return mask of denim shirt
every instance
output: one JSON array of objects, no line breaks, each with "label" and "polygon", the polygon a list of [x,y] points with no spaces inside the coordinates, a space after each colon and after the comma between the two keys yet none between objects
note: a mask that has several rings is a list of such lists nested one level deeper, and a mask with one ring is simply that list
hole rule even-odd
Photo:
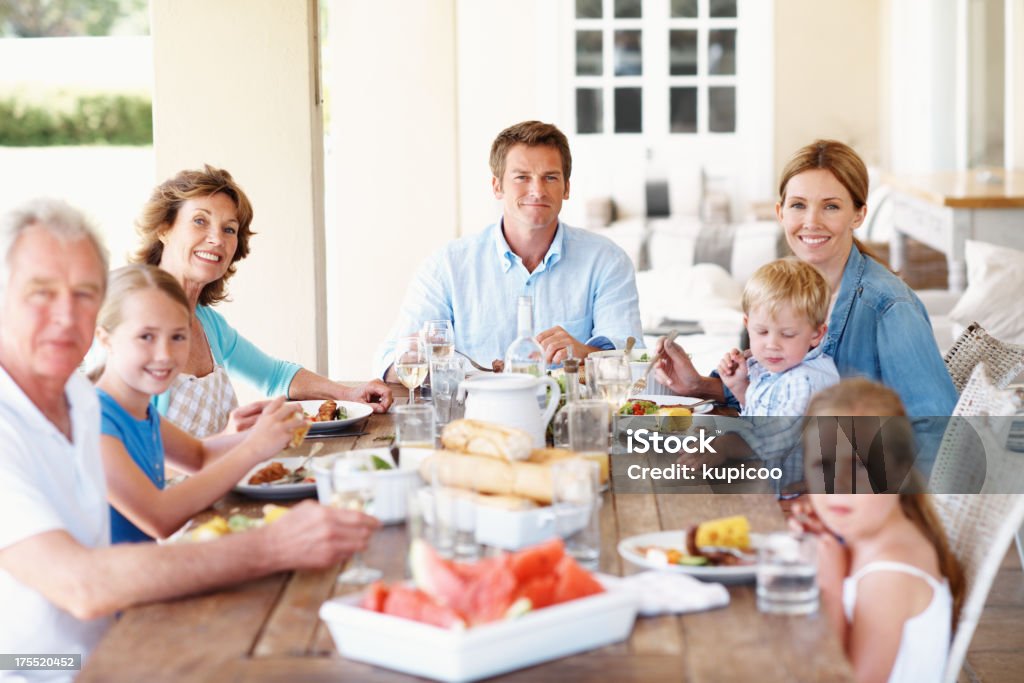
[{"label": "denim shirt", "polygon": [[824,353],[832,356],[842,377],[862,376],[886,385],[899,395],[910,417],[950,416],[959,396],[937,346],[926,309],[921,301],[905,283],[875,260],[864,256],[855,245],[850,252],[823,346]]}]

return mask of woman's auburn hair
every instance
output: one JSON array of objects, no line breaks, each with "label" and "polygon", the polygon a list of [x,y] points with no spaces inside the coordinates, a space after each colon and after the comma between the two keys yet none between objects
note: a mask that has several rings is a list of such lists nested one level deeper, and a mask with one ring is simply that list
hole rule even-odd
[{"label": "woman's auburn hair", "polygon": [[160,266],[165,244],[159,239],[171,229],[184,202],[195,197],[205,197],[223,193],[231,199],[236,207],[239,226],[237,237],[237,247],[226,272],[221,278],[204,286],[199,296],[198,305],[210,306],[228,298],[226,283],[236,272],[236,263],[249,255],[249,238],[256,234],[251,229],[253,208],[246,194],[234,180],[229,172],[206,164],[202,169],[181,171],[155,188],[136,221],[136,227],[141,239],[140,247],[128,258],[130,262]]},{"label": "woman's auburn hair", "polygon": [[[795,176],[806,171],[819,169],[829,171],[844,188],[849,192],[855,208],[859,210],[866,205],[869,189],[869,175],[865,163],[853,148],[837,140],[819,139],[798,150],[785,166],[780,177],[779,190],[779,202],[784,204],[788,182]],[[871,249],[854,237],[853,242],[860,252],[874,259],[888,268],[887,264]]]}]

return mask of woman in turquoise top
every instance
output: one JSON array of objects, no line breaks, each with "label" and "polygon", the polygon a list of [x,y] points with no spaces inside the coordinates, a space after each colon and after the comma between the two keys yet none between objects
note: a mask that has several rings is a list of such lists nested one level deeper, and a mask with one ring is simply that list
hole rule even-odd
[{"label": "woman in turquoise top", "polygon": [[[222,431],[228,425],[230,412],[238,405],[230,380],[244,379],[268,396],[284,395],[291,399],[336,399],[370,403],[376,412],[386,412],[392,401],[390,389],[377,379],[354,388],[345,386],[291,363],[269,356],[231,327],[212,307],[227,297],[226,283],[236,271],[236,263],[248,255],[253,210],[248,198],[227,171],[206,165],[202,170],[184,170],[155,188],[137,223],[143,241],[132,261],[158,266],[173,275],[184,288],[193,312],[191,331],[193,339],[187,365],[169,390],[154,399],[159,412],[189,432],[201,437]],[[250,426],[256,416],[250,411],[234,411],[234,429]]]},{"label": "woman in turquoise top", "polygon": [[[907,285],[868,253],[852,234],[863,222],[867,213],[868,174],[865,165],[853,149],[838,141],[820,140],[797,151],[782,173],[776,210],[790,248],[798,258],[815,266],[825,277],[833,293],[826,337],[822,345],[823,352],[833,358],[842,377],[860,376],[883,383],[896,391],[914,422],[920,440],[931,441],[942,431],[928,426],[929,418],[949,417],[959,397],[939,352],[924,305]],[[683,349],[671,344],[657,369],[658,380],[680,395],[708,397],[727,403],[736,403],[717,375],[699,376]],[[921,442],[922,450],[935,445]]]}]

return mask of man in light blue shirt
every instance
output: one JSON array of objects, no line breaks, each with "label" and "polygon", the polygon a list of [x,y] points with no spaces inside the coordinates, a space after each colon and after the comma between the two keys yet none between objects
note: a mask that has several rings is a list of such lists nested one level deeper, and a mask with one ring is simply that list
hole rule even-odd
[{"label": "man in light blue shirt", "polygon": [[375,358],[375,373],[383,377],[389,370],[396,338],[417,333],[426,320],[445,319],[453,322],[456,349],[484,365],[503,358],[506,348],[516,337],[516,301],[522,295],[534,297],[534,328],[549,364],[563,361],[566,347],[571,346],[574,357],[582,358],[594,351],[621,347],[628,336],[642,338],[634,269],[626,253],[604,236],[563,224],[558,218],[563,200],[568,199],[571,156],[566,138],[554,125],[527,120],[500,132],[491,149],[492,190],[503,205],[501,220],[481,233],[452,241],[430,257],[415,275],[387,341],[379,348]]}]

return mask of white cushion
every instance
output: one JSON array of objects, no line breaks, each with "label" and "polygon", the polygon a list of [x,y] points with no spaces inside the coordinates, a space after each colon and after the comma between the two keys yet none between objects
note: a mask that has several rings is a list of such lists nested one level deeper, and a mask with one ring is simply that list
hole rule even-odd
[{"label": "white cushion", "polygon": [[1024,315],[1019,314],[1021,293],[1024,289],[1024,252],[987,243],[968,240],[965,247],[968,286],[948,316],[952,321],[964,326],[975,320],[993,337],[1008,343],[1024,344]]}]

